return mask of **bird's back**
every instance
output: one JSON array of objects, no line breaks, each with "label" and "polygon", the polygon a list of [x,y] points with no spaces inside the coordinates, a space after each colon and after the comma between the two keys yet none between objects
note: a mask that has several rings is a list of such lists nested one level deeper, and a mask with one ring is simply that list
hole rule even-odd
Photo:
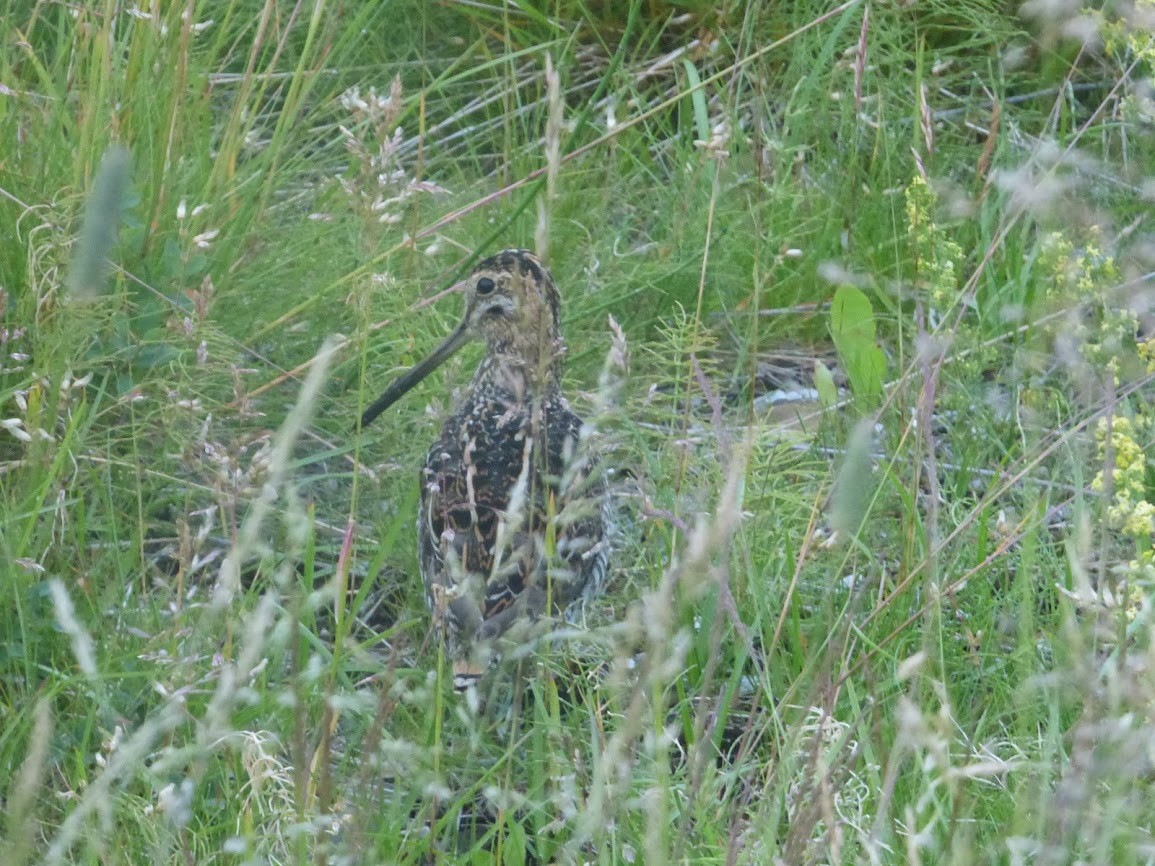
[{"label": "bird's back", "polygon": [[500,393],[475,391],[447,423],[429,452],[423,471],[419,525],[421,568],[431,608],[446,628],[466,645],[474,638],[500,637],[518,617],[567,610],[601,586],[606,567],[605,487],[599,474],[592,473],[579,445],[582,422],[556,395],[540,401],[518,401]]}]

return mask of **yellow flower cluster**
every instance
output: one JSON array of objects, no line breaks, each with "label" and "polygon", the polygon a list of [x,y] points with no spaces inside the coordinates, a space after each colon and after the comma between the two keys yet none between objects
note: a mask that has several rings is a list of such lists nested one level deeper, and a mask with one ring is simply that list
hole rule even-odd
[{"label": "yellow flower cluster", "polygon": [[934,222],[934,211],[937,201],[937,195],[921,175],[916,175],[906,189],[906,212],[912,249],[917,261],[919,281],[928,291],[932,305],[940,310],[953,303],[958,287],[958,275],[964,256],[961,246],[949,238],[948,233]]},{"label": "yellow flower cluster", "polygon": [[1101,231],[1093,226],[1088,232],[1084,246],[1077,250],[1072,242],[1060,233],[1053,233],[1044,240],[1038,262],[1048,280],[1047,296],[1056,306],[1064,306],[1073,302],[1084,312],[1076,320],[1066,319],[1051,330],[1061,329],[1068,345],[1077,346],[1081,357],[1094,368],[1104,368],[1110,371],[1118,386],[1121,360],[1131,356],[1135,349],[1135,335],[1139,324],[1137,315],[1133,310],[1120,306],[1108,295],[1118,282],[1119,274],[1113,257],[1101,249]]},{"label": "yellow flower cluster", "polygon": [[1134,58],[1149,68],[1155,66],[1155,33],[1143,24],[1151,20],[1151,16],[1155,9],[1155,3],[1150,0],[1140,0],[1135,4],[1137,12],[1143,13],[1127,19],[1119,18],[1108,21],[1101,10],[1093,13],[1098,19],[1099,30],[1103,40],[1103,47],[1106,54],[1121,64],[1129,62]]},{"label": "yellow flower cluster", "polygon": [[[1119,69],[1128,69],[1128,77],[1135,81],[1142,81],[1155,71],[1155,33],[1149,23],[1155,14],[1155,3],[1150,0],[1139,0],[1134,5],[1134,14],[1111,18],[1102,10],[1085,10],[1084,14],[1097,25],[1105,56],[1116,64]],[[1123,97],[1122,108],[1125,115],[1144,123],[1155,122],[1155,104],[1149,87],[1128,87]]]},{"label": "yellow flower cluster", "polygon": [[1082,300],[1101,296],[1104,288],[1114,283],[1119,276],[1113,257],[1103,252],[1100,245],[1102,232],[1098,226],[1092,226],[1087,231],[1086,243],[1076,252],[1075,245],[1060,232],[1053,232],[1044,239],[1040,256],[1041,265],[1054,281],[1051,293],[1069,294],[1072,290]]},{"label": "yellow flower cluster", "polygon": [[[1146,464],[1144,452],[1135,438],[1135,430],[1132,421],[1126,417],[1116,415],[1111,426],[1111,442],[1114,453],[1114,463],[1112,501],[1108,508],[1108,517],[1112,524],[1120,528],[1123,533],[1136,539],[1150,541],[1155,535],[1155,504],[1147,501],[1145,485]],[[1106,458],[1107,419],[1100,419],[1096,432],[1101,460]],[[1101,492],[1105,489],[1104,473],[1099,471],[1092,483],[1092,489]]]},{"label": "yellow flower cluster", "polygon": [[1151,339],[1138,345],[1137,350],[1140,357],[1147,362],[1147,374],[1155,374],[1155,338]]},{"label": "yellow flower cluster", "polygon": [[1125,615],[1129,621],[1135,621],[1147,601],[1150,587],[1155,586],[1155,548],[1149,547],[1139,553],[1139,556],[1128,563],[1128,586],[1126,597]]}]

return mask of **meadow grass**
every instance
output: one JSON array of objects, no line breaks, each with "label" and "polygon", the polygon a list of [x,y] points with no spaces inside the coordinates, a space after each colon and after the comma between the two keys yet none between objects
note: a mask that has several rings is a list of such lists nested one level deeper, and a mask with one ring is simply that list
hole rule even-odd
[{"label": "meadow grass", "polygon": [[[379,2],[125,4],[16,2],[0,20],[0,776],[4,863],[1147,863],[1155,859],[1155,657],[1151,639],[1155,481],[1144,457],[1152,442],[1155,16],[1149,3],[1103,13],[1043,2],[767,4]],[[567,389],[613,474],[618,516],[609,590],[576,626],[543,639],[493,673],[482,711],[452,691],[450,667],[430,629],[415,558],[419,463],[481,350],[468,350],[358,436],[359,411],[457,323],[461,299],[437,295],[480,257],[513,245],[542,251],[562,289]]]}]

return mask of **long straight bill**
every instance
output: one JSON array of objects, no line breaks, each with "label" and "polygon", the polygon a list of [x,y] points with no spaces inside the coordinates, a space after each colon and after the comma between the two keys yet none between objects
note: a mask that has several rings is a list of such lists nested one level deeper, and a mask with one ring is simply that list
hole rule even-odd
[{"label": "long straight bill", "polygon": [[360,420],[360,427],[366,426],[430,374],[463,346],[469,340],[469,331],[464,321],[428,356],[401,376],[375,401],[364,410]]}]

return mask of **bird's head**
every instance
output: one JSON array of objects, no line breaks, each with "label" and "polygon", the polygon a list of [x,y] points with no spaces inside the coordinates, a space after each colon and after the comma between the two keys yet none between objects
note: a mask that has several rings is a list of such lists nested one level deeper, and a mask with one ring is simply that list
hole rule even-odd
[{"label": "bird's head", "polygon": [[460,324],[437,348],[393,383],[362,415],[361,424],[366,425],[430,374],[469,341],[476,339],[486,342],[487,354],[493,363],[517,364],[534,379],[556,381],[558,364],[561,353],[559,292],[548,269],[529,251],[511,248],[480,262],[466,278],[454,287],[465,294],[465,313]]}]

